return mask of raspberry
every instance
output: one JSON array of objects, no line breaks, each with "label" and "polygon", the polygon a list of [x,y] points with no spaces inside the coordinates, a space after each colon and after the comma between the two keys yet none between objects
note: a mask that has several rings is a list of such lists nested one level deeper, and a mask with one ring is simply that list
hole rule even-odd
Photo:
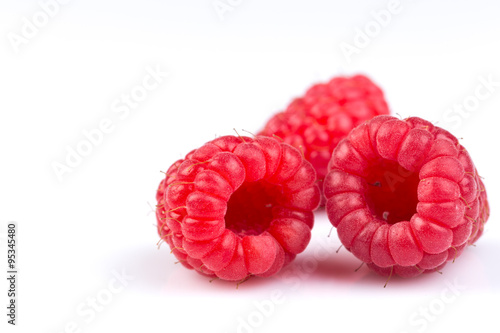
[{"label": "raspberry", "polygon": [[409,277],[440,269],[448,261],[453,260],[461,254],[466,245],[473,244],[481,235],[489,214],[489,207],[485,188],[468,153],[449,132],[417,117],[400,120],[390,116],[378,116],[352,130],[348,136],[338,144],[329,163],[329,172],[324,181],[324,193],[327,200],[326,208],[329,220],[336,228],[342,244],[357,257],[378,273],[385,275],[393,274]]},{"label": "raspberry", "polygon": [[166,241],[174,254],[184,266],[205,275],[218,277],[225,280],[239,281],[253,275],[265,277],[276,274],[299,253],[305,249],[309,242],[314,219],[312,211],[319,205],[320,191],[316,181],[316,174],[311,164],[305,160],[297,149],[269,137],[244,137],[224,136],[216,139],[189,153],[185,158],[174,163],[168,170],[157,191],[157,210],[158,232],[161,238]]},{"label": "raspberry", "polygon": [[273,116],[259,134],[269,136],[276,135],[292,146],[302,149],[306,159],[311,162],[316,170],[319,181],[323,180],[327,172],[327,166],[334,148],[355,126],[378,115],[390,114],[382,90],[366,77],[361,75],[350,77],[341,77],[333,78],[330,82],[317,84],[311,87],[303,97],[294,99],[286,110]]}]

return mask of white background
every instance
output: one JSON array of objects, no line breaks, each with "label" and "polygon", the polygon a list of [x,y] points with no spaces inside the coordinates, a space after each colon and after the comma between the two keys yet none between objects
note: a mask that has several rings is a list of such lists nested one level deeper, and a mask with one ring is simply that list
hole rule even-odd
[{"label": "white background", "polygon": [[[378,32],[372,12],[387,9],[389,1],[305,1],[223,0],[233,6],[220,18],[211,0],[187,1],[68,1],[44,24],[40,4],[48,2],[3,0],[0,6],[0,222],[2,272],[6,259],[5,236],[7,221],[18,222],[19,266],[18,327],[6,325],[7,280],[0,279],[1,332],[45,332],[87,332],[145,331],[198,332],[382,332],[498,332],[500,230],[496,204],[499,198],[498,150],[500,86],[494,86],[491,93],[463,115],[447,110],[468,100],[471,104],[482,78],[500,82],[500,26],[498,1],[402,1],[399,9]],[[467,148],[485,180],[492,212],[483,237],[453,264],[447,264],[442,275],[435,273],[408,280],[392,279],[384,290],[385,280],[364,267],[354,273],[360,262],[344,249],[334,254],[340,243],[334,231],[329,239],[330,225],[323,212],[318,213],[310,247],[298,257],[288,278],[253,279],[241,285],[209,280],[176,264],[167,246],[156,249],[155,217],[148,204],[155,205],[154,195],[162,174],[175,160],[218,135],[233,134],[233,128],[257,132],[272,113],[283,109],[294,96],[302,95],[309,86],[340,74],[366,73],[384,89],[391,110],[401,116],[421,116],[453,132]],[[84,131],[91,131],[108,117],[115,127],[60,181],[53,169],[53,162],[65,163],[67,151],[85,140]],[[142,83],[148,68],[159,68],[170,75],[127,115],[113,112],[115,103]],[[348,60],[339,48],[343,42],[353,45],[356,35],[366,27],[372,27],[370,41]],[[114,273],[123,271],[134,278],[123,286],[114,282]],[[36,16],[39,20],[37,31],[23,37],[25,25]],[[86,303],[96,297],[105,303],[97,312]],[[14,35],[26,38],[17,48],[12,42]],[[275,292],[282,296],[275,305],[269,303]],[[120,290],[111,295],[109,283]]]}]

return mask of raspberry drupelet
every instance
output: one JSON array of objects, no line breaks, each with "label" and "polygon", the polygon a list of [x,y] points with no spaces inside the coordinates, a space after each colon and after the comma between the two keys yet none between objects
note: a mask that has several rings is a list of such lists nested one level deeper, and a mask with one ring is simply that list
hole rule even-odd
[{"label": "raspberry drupelet", "polygon": [[166,241],[174,254],[184,266],[205,275],[233,281],[240,281],[252,275],[267,277],[277,273],[308,245],[314,220],[313,211],[319,205],[320,191],[313,166],[304,159],[298,150],[273,138],[260,136],[253,138],[245,137],[225,136],[216,139],[189,153],[185,158],[174,163],[168,170],[157,191],[157,210],[158,232],[161,238]]}]

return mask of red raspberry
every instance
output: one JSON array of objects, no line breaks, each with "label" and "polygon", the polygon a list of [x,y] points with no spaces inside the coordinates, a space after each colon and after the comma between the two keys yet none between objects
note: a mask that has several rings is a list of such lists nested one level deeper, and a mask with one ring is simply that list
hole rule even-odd
[{"label": "red raspberry", "polygon": [[357,257],[374,270],[385,275],[395,274],[408,277],[440,269],[448,261],[453,260],[460,255],[466,245],[474,243],[481,235],[489,214],[489,208],[485,188],[468,153],[451,133],[417,117],[400,120],[390,116],[378,116],[352,130],[346,139],[342,140],[334,151],[329,166],[329,172],[324,181],[324,193],[327,199],[326,210],[331,223],[336,227],[342,244]]},{"label": "red raspberry", "polygon": [[209,276],[216,276],[225,280],[242,280],[250,275],[269,276],[277,273],[299,253],[305,249],[310,240],[314,217],[312,211],[318,207],[321,193],[316,182],[316,174],[311,164],[304,160],[300,152],[291,146],[268,137],[242,137],[226,136],[214,140],[191,152],[182,160],[175,162],[168,170],[157,191],[157,205],[158,234],[168,243],[174,254],[184,266]]},{"label": "red raspberry", "polygon": [[365,76],[357,75],[352,77],[341,77],[333,78],[330,82],[313,85],[306,93],[304,97],[294,99],[286,110],[273,116],[259,134],[270,136],[275,135],[283,139],[287,143],[302,150],[306,159],[311,162],[316,170],[319,181],[323,180],[327,172],[327,166],[334,148],[355,126],[378,115],[390,113],[381,89]]}]

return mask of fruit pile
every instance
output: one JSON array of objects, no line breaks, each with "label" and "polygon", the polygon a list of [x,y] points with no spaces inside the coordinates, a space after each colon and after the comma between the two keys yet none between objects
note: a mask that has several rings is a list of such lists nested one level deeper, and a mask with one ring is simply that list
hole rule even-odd
[{"label": "fruit pile", "polygon": [[169,167],[157,190],[157,220],[158,232],[182,265],[201,274],[231,281],[242,281],[251,276],[268,277],[276,274],[306,248],[310,240],[314,219],[313,211],[318,208],[323,194],[327,214],[345,248],[379,274],[409,277],[440,270],[446,263],[459,257],[466,246],[474,243],[482,234],[489,215],[489,207],[484,185],[467,151],[452,134],[420,118],[414,117],[401,120],[390,116],[382,91],[366,77],[359,75],[349,78],[335,78],[328,83],[314,85],[303,97],[295,99],[284,112],[276,114],[256,137],[226,136],[215,139],[192,151]]}]

